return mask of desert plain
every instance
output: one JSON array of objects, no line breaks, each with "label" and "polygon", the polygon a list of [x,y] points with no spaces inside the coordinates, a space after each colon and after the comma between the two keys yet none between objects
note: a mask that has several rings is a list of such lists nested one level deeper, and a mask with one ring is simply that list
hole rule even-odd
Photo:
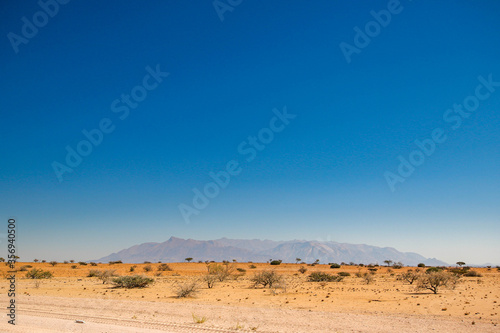
[{"label": "desert plain", "polygon": [[[395,268],[383,266],[373,267],[346,265],[333,269],[328,265],[249,263],[229,263],[233,268],[232,274],[222,281],[217,281],[210,289],[204,279],[208,272],[206,263],[168,263],[169,271],[158,270],[160,263],[131,264],[119,264],[100,263],[95,266],[75,263],[16,263],[16,325],[8,324],[9,287],[8,266],[0,263],[2,313],[0,325],[0,332],[433,332],[500,332],[500,271],[496,268],[471,268],[481,276],[469,277],[462,276],[453,288],[440,288],[436,294],[429,290],[417,290],[415,285],[397,278],[403,273],[416,267]],[[89,276],[91,270],[112,272],[119,276],[143,275],[155,279],[152,284],[144,288],[117,288],[111,281]],[[277,288],[255,287],[252,278],[255,274],[273,270],[283,279]],[[313,271],[337,275],[340,271],[351,274],[336,282],[309,282],[308,277]],[[48,279],[28,279],[25,274],[34,268],[52,272],[53,277]],[[177,297],[179,288],[195,283],[197,291],[187,297]],[[372,282],[363,278],[363,273],[372,273]],[[308,271],[298,272],[302,266]]]}]

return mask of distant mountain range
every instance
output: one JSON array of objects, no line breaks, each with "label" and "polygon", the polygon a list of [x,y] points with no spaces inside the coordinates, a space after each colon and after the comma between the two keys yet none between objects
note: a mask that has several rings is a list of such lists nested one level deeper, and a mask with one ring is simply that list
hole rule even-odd
[{"label": "distant mountain range", "polygon": [[121,261],[129,263],[141,263],[145,261],[155,262],[159,261],[166,262],[181,262],[188,257],[192,257],[196,261],[212,260],[216,261],[231,260],[235,259],[240,262],[252,261],[257,262],[265,262],[271,259],[278,259],[284,262],[296,262],[296,257],[310,264],[319,258],[320,263],[341,262],[351,263],[350,262],[367,264],[374,263],[384,264],[384,260],[388,260],[414,266],[420,263],[433,266],[447,266],[448,264],[434,258],[426,258],[416,253],[408,252],[400,252],[393,248],[387,247],[379,247],[361,244],[348,244],[329,241],[325,242],[293,240],[294,241],[246,240],[230,239],[224,238],[216,240],[203,241],[173,237],[162,243],[145,243],[128,248],[93,261],[98,262]]}]

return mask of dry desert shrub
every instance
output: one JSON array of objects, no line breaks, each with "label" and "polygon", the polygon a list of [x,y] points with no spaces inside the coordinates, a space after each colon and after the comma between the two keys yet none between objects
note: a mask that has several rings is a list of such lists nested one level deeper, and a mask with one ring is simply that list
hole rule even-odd
[{"label": "dry desert shrub", "polygon": [[310,282],[338,282],[342,281],[344,277],[342,276],[337,275],[333,275],[321,272],[312,272],[308,277],[307,281]]},{"label": "dry desert shrub", "polygon": [[203,277],[203,281],[207,283],[207,286],[209,289],[214,287],[216,283],[218,280],[217,276],[209,274],[208,274]]},{"label": "dry desert shrub", "polygon": [[198,284],[195,280],[190,282],[186,282],[177,284],[174,291],[178,298],[184,298],[193,296],[198,292],[199,288]]},{"label": "dry desert shrub", "polygon": [[411,269],[406,272],[399,275],[398,275],[397,279],[408,283],[411,285],[416,281],[417,281],[421,274],[420,270],[418,269],[417,269],[414,271]]},{"label": "dry desert shrub", "polygon": [[213,263],[207,265],[208,275],[212,275],[216,276],[219,281],[222,282],[228,278],[232,275],[236,268],[236,264],[229,264],[227,261],[224,265]]},{"label": "dry desert shrub", "polygon": [[26,278],[31,279],[47,279],[52,278],[53,274],[49,271],[45,271],[41,269],[38,269],[34,268],[26,273]]},{"label": "dry desert shrub", "polygon": [[366,284],[370,284],[375,281],[374,275],[372,272],[368,273],[364,272],[366,273],[361,274],[361,278],[362,278],[364,283]]},{"label": "dry desert shrub", "polygon": [[172,271],[171,267],[167,264],[165,263],[163,263],[159,265],[157,269],[159,271]]},{"label": "dry desert shrub", "polygon": [[254,284],[254,288],[260,285],[265,288],[266,286],[270,288],[282,282],[283,281],[282,276],[278,274],[273,270],[265,270],[261,272],[254,275],[251,279],[251,280]]},{"label": "dry desert shrub", "polygon": [[117,277],[112,279],[112,282],[116,287],[121,288],[144,288],[153,283],[155,279],[147,277],[138,275],[133,275],[135,276],[123,276]]},{"label": "dry desert shrub", "polygon": [[152,266],[151,265],[147,265],[143,267],[143,270],[146,272],[148,272],[152,270]]},{"label": "dry desert shrub", "polygon": [[88,274],[87,277],[98,277],[101,281],[102,279],[103,284],[108,283],[111,278],[115,276],[116,276],[116,270],[104,270],[90,269]]}]

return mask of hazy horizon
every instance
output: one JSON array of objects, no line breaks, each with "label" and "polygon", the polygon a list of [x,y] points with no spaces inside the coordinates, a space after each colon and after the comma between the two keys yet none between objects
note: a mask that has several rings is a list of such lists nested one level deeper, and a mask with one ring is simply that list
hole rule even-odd
[{"label": "hazy horizon", "polygon": [[451,263],[500,264],[500,112],[500,3],[492,1],[453,1],[431,2],[395,0],[354,2],[232,2],[231,9],[214,8],[213,2],[69,2],[50,9],[36,1],[4,1],[0,6],[1,121],[0,206],[3,222],[0,232],[0,256],[7,257],[7,219],[17,219],[17,254],[24,260],[85,260],[104,256],[139,243],[165,241],[172,236],[204,240],[225,238],[285,240],[306,239],[390,247]]}]

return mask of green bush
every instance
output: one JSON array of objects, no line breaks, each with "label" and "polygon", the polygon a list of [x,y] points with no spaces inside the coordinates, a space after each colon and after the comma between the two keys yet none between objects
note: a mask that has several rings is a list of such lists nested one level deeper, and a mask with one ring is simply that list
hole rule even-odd
[{"label": "green bush", "polygon": [[429,273],[439,272],[443,270],[442,269],[437,267],[431,267],[427,269],[426,272],[426,273],[430,274]]},{"label": "green bush", "polygon": [[423,263],[420,263],[416,266],[419,267],[424,267],[427,266]]},{"label": "green bush", "polygon": [[143,267],[143,270],[146,272],[148,272],[152,270],[152,269],[151,265],[147,265]]},{"label": "green bush", "polygon": [[38,269],[34,268],[33,269],[27,272],[26,274],[26,278],[31,279],[48,279],[53,277],[52,273],[48,271],[43,271],[42,269]]},{"label": "green bush", "polygon": [[87,263],[82,261],[81,261],[77,264],[85,266],[86,264],[87,266]]},{"label": "green bush", "polygon": [[298,271],[303,274],[307,271],[307,268],[306,268],[303,266],[299,268]]},{"label": "green bush", "polygon": [[464,276],[467,277],[482,277],[482,274],[481,274],[476,271],[471,270],[462,275]]},{"label": "green bush", "polygon": [[91,262],[90,265],[93,266],[97,266],[97,263],[93,262]]},{"label": "green bush", "polygon": [[469,268],[467,267],[458,268],[454,267],[456,268],[449,268],[448,271],[456,275],[462,275],[466,274],[469,270]]},{"label": "green bush", "polygon": [[313,272],[308,276],[308,280],[306,281],[313,282],[337,282],[341,281],[345,277],[337,275],[333,275],[321,272]]},{"label": "green bush", "polygon": [[237,268],[236,270],[242,273],[245,273],[246,271],[246,269],[242,268]]},{"label": "green bush", "polygon": [[336,263],[332,263],[330,266],[330,268],[335,269],[337,269],[341,267],[342,266]]},{"label": "green bush", "polygon": [[249,266],[250,269],[255,269],[256,267],[256,266],[252,264],[252,265]]},{"label": "green bush", "polygon": [[352,275],[351,274],[347,272],[339,272],[338,275],[343,277],[347,277]]},{"label": "green bush", "polygon": [[133,275],[135,276],[123,276],[117,277],[112,279],[112,282],[116,287],[121,288],[144,288],[148,286],[150,284],[154,282],[154,279],[152,278],[147,277],[138,275]]},{"label": "green bush", "polygon": [[274,260],[270,262],[270,265],[280,265],[282,262],[282,260]]}]

